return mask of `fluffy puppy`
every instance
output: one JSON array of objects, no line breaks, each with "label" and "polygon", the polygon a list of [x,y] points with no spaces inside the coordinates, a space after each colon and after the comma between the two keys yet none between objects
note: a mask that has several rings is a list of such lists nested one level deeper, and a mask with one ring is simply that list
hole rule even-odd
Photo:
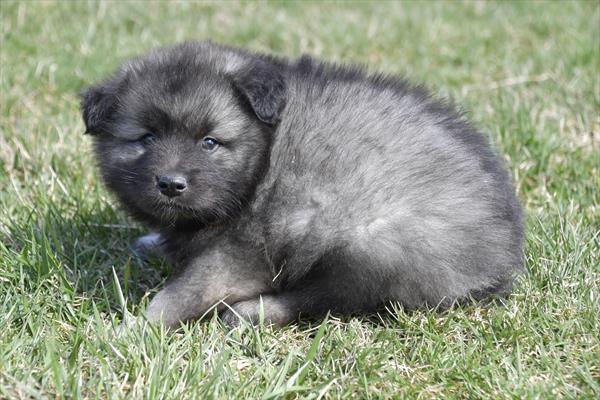
[{"label": "fluffy puppy", "polygon": [[368,74],[361,69],[317,62],[308,57],[293,61],[203,42],[158,49],[145,56],[127,61],[107,80],[82,92],[82,108],[86,131],[93,137],[96,156],[106,185],[131,214],[158,233],[140,243],[161,246],[173,267],[173,275],[146,310],[147,319],[171,326],[199,317],[216,305],[226,323],[236,325],[239,316],[255,322],[262,307],[266,322],[283,325],[302,315],[320,316],[329,311],[336,313],[366,313],[393,301],[408,308],[447,306],[464,299],[506,295],[523,264],[523,231],[521,210],[508,174],[487,140],[454,109],[432,98],[426,91],[399,78]]}]

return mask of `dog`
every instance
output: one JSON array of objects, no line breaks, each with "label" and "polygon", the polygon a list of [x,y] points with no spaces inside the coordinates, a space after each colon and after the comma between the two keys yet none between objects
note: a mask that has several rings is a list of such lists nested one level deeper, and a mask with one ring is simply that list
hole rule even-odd
[{"label": "dog", "polygon": [[261,314],[266,322],[282,327],[301,316],[320,317],[326,314],[358,314],[372,312],[392,302],[408,309],[450,307],[458,302],[506,296],[523,267],[524,228],[522,210],[508,172],[488,140],[452,106],[431,96],[426,89],[395,76],[368,73],[363,67],[335,65],[304,56],[297,61],[207,42],[190,42],[159,49],[127,61],[109,79],[85,89],[80,98],[86,133],[91,135],[95,153],[104,182],[128,212],[154,232],[137,243],[143,248],[160,248],[173,269],[171,277],[151,301],[144,317],[171,327],[199,318],[214,307],[228,326],[236,326],[242,318],[256,324]]}]

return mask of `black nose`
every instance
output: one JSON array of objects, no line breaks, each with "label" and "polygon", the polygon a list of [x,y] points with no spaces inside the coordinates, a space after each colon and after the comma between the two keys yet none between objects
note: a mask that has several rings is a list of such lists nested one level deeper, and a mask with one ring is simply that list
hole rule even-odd
[{"label": "black nose", "polygon": [[167,196],[172,197],[180,195],[187,189],[187,182],[184,176],[177,175],[167,175],[163,176],[156,176],[157,186],[161,193]]}]

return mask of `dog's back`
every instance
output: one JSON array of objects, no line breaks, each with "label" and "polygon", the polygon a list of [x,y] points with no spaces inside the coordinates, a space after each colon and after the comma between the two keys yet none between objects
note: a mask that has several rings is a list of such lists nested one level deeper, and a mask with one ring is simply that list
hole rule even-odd
[{"label": "dog's back", "polygon": [[267,237],[265,241],[276,265],[286,264],[279,278],[289,284],[312,274],[311,270],[338,269],[342,264],[346,277],[363,283],[364,289],[350,292],[361,298],[368,297],[366,292],[377,286],[377,301],[397,300],[409,307],[450,303],[457,299],[508,290],[515,272],[522,268],[522,228],[520,207],[501,162],[484,137],[451,108],[432,99],[424,89],[412,87],[401,79],[367,75],[359,69],[312,63],[304,58],[301,68],[291,69],[288,79],[288,97],[281,124],[274,135],[270,167],[261,190],[271,193],[264,205]]}]

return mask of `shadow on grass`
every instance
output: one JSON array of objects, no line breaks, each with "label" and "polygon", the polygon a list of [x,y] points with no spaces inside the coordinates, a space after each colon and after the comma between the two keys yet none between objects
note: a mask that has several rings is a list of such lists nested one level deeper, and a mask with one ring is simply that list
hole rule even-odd
[{"label": "shadow on grass", "polygon": [[[22,270],[27,276],[28,290],[35,291],[48,279],[56,278],[54,287],[65,292],[73,292],[76,296],[93,300],[100,312],[121,312],[120,290],[126,299],[128,310],[136,314],[138,306],[145,296],[159,287],[169,273],[166,263],[156,259],[145,261],[134,255],[132,244],[135,239],[146,232],[108,204],[95,204],[86,207],[77,205],[73,209],[70,205],[60,209],[51,201],[44,210],[32,210],[17,220],[13,220],[0,231],[0,237],[12,259],[7,262],[13,265],[12,271]],[[387,306],[370,313],[349,315],[332,315],[333,320],[343,323],[356,319],[364,323],[380,326],[400,326],[405,319],[420,313],[427,317],[436,318],[445,316],[448,310],[466,309],[483,306],[481,302],[468,301],[448,307],[419,310],[405,310],[397,305]],[[313,318],[301,317],[295,324],[304,331],[321,324],[324,318]],[[496,302],[484,303],[484,307],[497,306]],[[20,279],[15,272],[15,283]]]},{"label": "shadow on grass", "polygon": [[108,204],[95,204],[86,207],[82,204],[75,207],[65,206],[50,203],[43,209],[31,210],[16,220],[9,220],[8,224],[0,231],[0,238],[10,256],[6,263],[13,266],[8,268],[26,276],[28,290],[35,291],[49,279],[54,279],[56,289],[74,293],[80,296],[94,300],[100,312],[107,312],[121,309],[115,277],[116,272],[118,284],[126,299],[130,310],[138,304],[146,293],[158,286],[168,273],[166,264],[159,260],[144,261],[134,255],[131,245],[135,239],[146,232]]}]

